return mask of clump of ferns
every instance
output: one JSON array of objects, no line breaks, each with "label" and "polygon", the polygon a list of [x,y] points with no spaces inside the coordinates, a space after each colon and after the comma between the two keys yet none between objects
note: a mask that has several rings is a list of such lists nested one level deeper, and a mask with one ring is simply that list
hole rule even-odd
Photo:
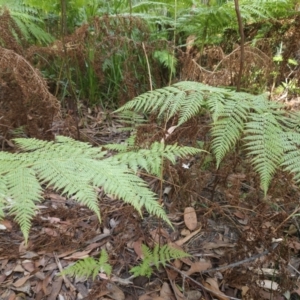
[{"label": "clump of ferns", "polygon": [[[73,197],[96,213],[100,221],[100,212],[96,189],[100,185],[108,194],[113,194],[131,205],[142,215],[142,209],[146,209],[150,214],[158,216],[171,225],[166,213],[157,200],[157,195],[150,190],[146,182],[140,178],[138,172],[142,169],[147,173],[162,179],[163,165],[166,160],[175,165],[180,158],[202,154],[204,149],[165,144],[164,139],[141,148],[132,147],[134,140],[134,134],[123,144],[114,144],[106,147],[118,153],[108,158],[107,152],[85,143],[81,143],[65,137],[58,137],[54,143],[32,139],[15,139],[20,153],[0,152],[0,217],[4,217],[4,209],[8,209],[20,226],[27,242],[32,219],[36,212],[36,203],[42,200],[43,185],[47,184],[63,194]],[[253,95],[245,93],[239,93],[194,82],[180,82],[175,85],[145,93],[124,105],[117,111],[133,110],[134,112],[155,113],[158,119],[167,121],[178,115],[178,123],[172,128],[166,128],[166,133],[170,134],[193,117],[202,115],[205,110],[210,114],[210,149],[215,159],[217,169],[228,153],[236,150],[236,145],[240,144],[241,153],[251,162],[254,170],[260,177],[260,185],[265,195],[276,171],[280,169],[293,174],[294,181],[298,183],[300,179],[300,150],[299,115],[293,112],[287,112],[277,103],[270,101],[263,95]]]},{"label": "clump of ferns", "polygon": [[[134,277],[141,276],[145,276],[149,277],[154,273],[153,267],[159,268],[161,266],[166,266],[167,263],[171,262],[171,260],[178,259],[191,256],[189,254],[180,249],[178,249],[167,244],[162,246],[157,244],[152,250],[144,244],[141,245],[142,255],[142,262],[138,265],[130,269],[130,273],[132,273]],[[82,278],[86,278],[90,277],[94,280],[98,274],[105,274],[109,277],[112,272],[112,268],[108,261],[108,255],[106,251],[102,249],[99,259],[95,259],[91,257],[85,258],[79,261],[63,270],[60,274],[65,275],[74,276]]]}]

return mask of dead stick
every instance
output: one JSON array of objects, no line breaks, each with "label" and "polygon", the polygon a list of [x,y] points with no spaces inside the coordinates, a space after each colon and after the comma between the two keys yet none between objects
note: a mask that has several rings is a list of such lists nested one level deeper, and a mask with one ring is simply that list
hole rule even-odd
[{"label": "dead stick", "polygon": [[57,256],[57,255],[54,251],[53,253],[55,260],[60,272],[67,287],[68,288],[73,292],[75,292],[77,290],[72,284],[66,276],[62,273],[63,271],[63,269],[58,257]]}]

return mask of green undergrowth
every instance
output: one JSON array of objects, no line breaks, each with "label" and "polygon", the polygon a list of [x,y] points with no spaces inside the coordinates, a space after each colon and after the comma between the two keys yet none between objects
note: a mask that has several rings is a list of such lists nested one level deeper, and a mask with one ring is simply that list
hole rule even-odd
[{"label": "green undergrowth", "polygon": [[[140,264],[130,269],[130,273],[133,273],[133,277],[144,276],[150,277],[153,273],[153,267],[159,268],[161,265],[164,266],[169,262],[174,259],[178,259],[191,256],[189,254],[181,250],[168,245],[167,244],[162,246],[156,245],[153,250],[152,250],[144,244],[141,245],[142,255],[142,260]],[[86,278],[91,277],[94,279],[100,273],[104,273],[109,276],[111,274],[112,268],[108,262],[108,255],[106,251],[102,249],[99,259],[95,259],[91,257],[85,258],[68,267],[60,273],[64,275],[76,276]]]},{"label": "green undergrowth", "polygon": [[62,271],[61,274],[62,275],[76,276],[85,278],[92,277],[94,280],[99,273],[104,273],[108,275],[108,276],[111,274],[112,268],[110,264],[108,262],[108,255],[106,251],[102,249],[99,259],[97,260],[91,257],[88,257],[81,260],[70,266]]},{"label": "green undergrowth", "polygon": [[[134,134],[124,144],[107,145],[107,149],[114,150],[115,154],[108,156],[106,151],[65,137],[59,137],[53,142],[42,141],[34,139],[15,139],[19,152],[15,153],[0,152],[0,217],[4,217],[6,212],[13,214],[27,241],[32,219],[36,212],[36,204],[42,200],[42,195],[44,187],[50,187],[61,193],[76,200],[95,212],[100,221],[100,210],[96,187],[102,187],[106,193],[113,194],[123,201],[132,205],[142,215],[143,208],[170,224],[165,212],[157,201],[157,195],[150,190],[147,184],[138,174],[139,170],[162,179],[163,169],[163,162],[167,160],[174,164],[182,157],[193,156],[203,151],[197,148],[166,144],[162,141],[134,148]],[[175,130],[192,118],[210,115],[210,137],[208,141],[211,152],[215,158],[217,168],[228,153],[238,151],[236,155],[242,155],[252,163],[261,180],[261,187],[265,194],[276,171],[280,169],[292,173],[296,182],[300,182],[300,151],[299,114],[285,111],[281,104],[270,101],[263,95],[253,95],[245,93],[239,93],[194,82],[181,82],[171,86],[142,94],[117,110],[125,115],[127,110],[145,114],[154,113],[157,117],[157,124],[164,124],[175,117],[179,119]]]},{"label": "green undergrowth", "polygon": [[218,168],[226,155],[237,150],[238,144],[244,156],[252,162],[255,171],[259,174],[261,181],[261,187],[265,194],[276,171],[281,169],[292,173],[296,182],[300,182],[300,150],[299,114],[291,111],[286,111],[280,103],[268,100],[265,95],[253,95],[210,86],[196,82],[178,82],[173,85],[142,94],[121,107],[116,111],[124,114],[128,110],[136,113],[151,114],[156,115],[158,124],[165,124],[176,117],[178,118],[177,129],[192,118],[204,116],[207,112],[211,117],[209,147],[216,160]]},{"label": "green undergrowth", "polygon": [[96,187],[102,187],[106,193],[114,195],[133,206],[141,215],[143,207],[151,214],[158,216],[171,225],[163,209],[157,201],[157,196],[148,187],[146,182],[137,175],[138,168],[142,168],[151,174],[159,175],[163,159],[167,159],[174,163],[176,157],[198,154],[201,150],[190,147],[182,147],[166,145],[162,143],[155,143],[148,149],[141,149],[134,152],[126,152],[122,155],[107,157],[107,152],[99,148],[95,148],[86,143],[76,141],[70,138],[59,136],[55,141],[51,142],[34,139],[15,139],[19,153],[0,152],[0,217],[4,217],[6,211],[15,216],[15,219],[20,226],[27,242],[32,219],[36,212],[36,204],[42,200],[43,187],[50,187],[64,195],[72,198],[85,205],[101,219]]}]

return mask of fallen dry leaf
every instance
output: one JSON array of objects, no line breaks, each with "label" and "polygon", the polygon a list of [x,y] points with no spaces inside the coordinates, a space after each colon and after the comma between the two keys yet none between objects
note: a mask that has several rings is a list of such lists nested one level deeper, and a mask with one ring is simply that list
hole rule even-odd
[{"label": "fallen dry leaf", "polygon": [[56,276],[52,283],[52,288],[51,295],[46,299],[49,300],[56,300],[59,293],[61,289],[63,281],[63,278],[60,276]]},{"label": "fallen dry leaf", "polygon": [[49,286],[50,281],[51,283],[52,278],[49,274],[48,276],[46,276],[42,283],[42,291],[43,291],[45,295],[50,295],[52,290],[51,287],[52,286]]},{"label": "fallen dry leaf", "polygon": [[59,233],[55,230],[54,229],[45,227],[45,228],[42,229],[42,232],[47,234],[47,235],[55,237],[59,236]]},{"label": "fallen dry leaf", "polygon": [[115,300],[124,300],[125,298],[125,296],[122,290],[115,285],[114,283],[110,282],[109,281],[106,285],[106,287],[109,292],[109,297]]},{"label": "fallen dry leaf", "polygon": [[172,278],[172,272],[169,271],[171,270],[166,269],[166,270],[168,277],[170,283],[172,287],[176,300],[185,300],[185,297],[184,296],[178,288],[175,282]]},{"label": "fallen dry leaf", "polygon": [[185,228],[183,229],[182,229],[180,233],[182,236],[186,236],[190,235],[191,232],[187,229]]},{"label": "fallen dry leaf", "polygon": [[179,259],[175,259],[173,262],[174,267],[178,268],[176,269],[181,269],[182,265],[182,261]]},{"label": "fallen dry leaf", "polygon": [[31,285],[29,281],[26,282],[26,283],[19,287],[12,287],[14,291],[17,291],[23,293],[30,294]]},{"label": "fallen dry leaf", "polygon": [[235,245],[236,244],[232,244],[221,241],[216,241],[215,243],[213,242],[208,242],[203,244],[203,249],[209,250],[214,249],[216,249],[222,247],[234,247]]},{"label": "fallen dry leaf", "polygon": [[141,259],[143,258],[142,247],[141,249],[143,239],[141,238],[139,239],[133,243],[133,248],[138,257],[137,259]]},{"label": "fallen dry leaf", "polygon": [[157,296],[153,296],[153,297],[149,295],[146,294],[141,296],[140,295],[139,300],[168,300],[171,298],[164,298]]},{"label": "fallen dry leaf", "polygon": [[197,225],[197,216],[194,208],[192,207],[186,207],[184,211],[184,221],[187,228],[192,231],[192,230],[196,229]]},{"label": "fallen dry leaf", "polygon": [[8,220],[3,219],[3,220],[0,221],[0,225],[4,226],[2,227],[4,228],[0,228],[1,229],[9,231],[11,231],[12,227],[12,223]]},{"label": "fallen dry leaf", "polygon": [[170,238],[169,234],[165,229],[161,228],[157,228],[155,229],[150,231],[150,234],[153,240],[156,244],[158,244],[162,243],[162,237],[164,237],[168,240],[170,240]]},{"label": "fallen dry leaf", "polygon": [[14,281],[13,285],[18,288],[24,285],[26,281],[30,278],[30,275],[29,274],[19,279],[15,282]]},{"label": "fallen dry leaf", "polygon": [[22,263],[23,268],[27,271],[29,272],[33,272],[35,270],[35,266],[33,262],[30,260],[24,260]]},{"label": "fallen dry leaf", "polygon": [[189,235],[184,238],[179,240],[175,242],[178,246],[180,246],[187,242],[188,241],[199,232],[200,232],[201,228],[199,228],[199,229],[193,232]]},{"label": "fallen dry leaf", "polygon": [[213,278],[207,278],[204,284],[204,286],[210,290],[210,292],[220,300],[229,300],[229,296],[228,298],[224,293],[220,291],[217,281]]},{"label": "fallen dry leaf", "polygon": [[168,283],[166,282],[164,282],[161,288],[160,292],[160,296],[162,299],[175,300],[175,298],[171,289]]},{"label": "fallen dry leaf", "polygon": [[300,250],[300,243],[295,241],[290,241],[288,244],[289,247],[295,250]]},{"label": "fallen dry leaf", "polygon": [[69,256],[64,258],[65,259],[69,260],[74,259],[82,259],[90,256],[87,254],[89,254],[91,250],[86,250],[84,251],[76,252]]},{"label": "fallen dry leaf", "polygon": [[185,274],[189,276],[197,272],[199,272],[207,270],[213,267],[210,261],[198,261],[193,263],[190,268]]},{"label": "fallen dry leaf", "polygon": [[187,291],[185,292],[186,300],[198,300],[202,299],[201,300],[205,298],[202,298],[202,295],[200,291],[194,290],[189,290],[191,291]]}]

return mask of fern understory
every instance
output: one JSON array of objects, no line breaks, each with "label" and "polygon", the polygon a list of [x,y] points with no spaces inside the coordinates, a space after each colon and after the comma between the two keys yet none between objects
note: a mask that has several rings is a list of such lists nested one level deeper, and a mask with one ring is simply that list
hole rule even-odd
[{"label": "fern understory", "polygon": [[[161,265],[164,266],[169,262],[174,259],[178,259],[191,256],[188,254],[181,250],[175,248],[167,244],[163,246],[156,245],[153,250],[150,249],[144,244],[141,245],[142,255],[142,262],[138,265],[130,269],[130,273],[133,273],[133,277],[144,276],[150,277],[153,273],[153,267],[154,265],[158,270]],[[99,259],[97,260],[91,257],[89,257],[79,261],[63,270],[62,275],[66,275],[82,277],[86,278],[91,277],[94,279],[100,273],[104,273],[110,275],[112,269],[108,262],[108,255],[106,251],[102,249]]]},{"label": "fern understory", "polygon": [[[49,187],[85,205],[100,218],[101,201],[98,197],[97,188],[102,187],[104,192],[115,196],[133,206],[143,217],[143,209],[172,226],[165,211],[157,200],[158,196],[150,190],[148,184],[140,176],[149,175],[163,181],[164,165],[166,161],[175,164],[182,158],[205,154],[208,148],[214,156],[217,168],[219,168],[227,155],[233,153],[252,163],[255,170],[260,177],[262,191],[266,195],[272,179],[278,170],[292,173],[297,184],[300,180],[300,151],[299,114],[287,111],[278,103],[270,101],[263,95],[257,96],[245,93],[239,93],[194,82],[181,82],[171,86],[142,94],[118,109],[125,122],[132,125],[125,129],[131,130],[131,135],[124,143],[106,145],[104,150],[86,143],[76,141],[70,138],[59,136],[52,142],[33,139],[16,139],[17,153],[0,152],[0,217],[4,217],[7,212],[14,216],[22,231],[26,242],[28,240],[32,220],[36,213],[36,206],[43,198],[43,190]],[[154,267],[158,269],[173,259],[188,257],[187,253],[167,245],[156,245],[151,251],[146,245],[142,245],[143,257],[141,263],[131,268],[132,277],[153,275]],[[201,143],[203,149],[172,144],[168,145],[168,137],[176,132],[187,122],[195,118],[207,118],[208,114],[210,129],[207,139]],[[61,274],[95,279],[100,274],[110,277],[112,268],[108,260],[108,255],[103,249],[99,259],[86,258],[64,270]],[[151,120],[155,120],[158,127],[164,128],[165,137],[150,143],[138,143],[138,124],[144,125],[144,119],[139,117],[140,112],[145,115],[151,114]]]},{"label": "fern understory", "polygon": [[[105,151],[87,144],[64,137],[58,137],[54,143],[32,139],[15,139],[20,152],[16,154],[1,152],[0,157],[0,214],[3,218],[5,210],[14,215],[27,241],[32,219],[36,212],[35,206],[42,198],[43,187],[51,187],[63,194],[73,198],[95,212],[100,221],[100,212],[96,187],[102,187],[106,193],[112,194],[129,203],[142,215],[142,208],[170,223],[163,208],[158,204],[156,195],[137,174],[140,168],[162,180],[163,163],[166,159],[175,165],[177,158],[196,155],[204,150],[188,147],[181,147],[177,145],[166,145],[163,141],[156,142],[144,149],[134,149],[134,134],[122,145],[109,145],[105,147],[120,152],[108,158]],[[181,82],[174,85],[143,94],[121,107],[118,112],[130,111],[156,114],[158,123],[164,124],[173,118],[178,117],[177,129],[190,119],[202,115],[206,112],[210,112],[211,122],[209,146],[216,159],[217,168],[227,154],[235,151],[237,143],[252,163],[261,180],[261,187],[265,194],[275,173],[279,169],[293,173],[296,182],[300,182],[300,139],[298,115],[291,112],[286,112],[280,104],[270,101],[263,95],[256,96],[244,93],[238,93],[193,82]]]}]

